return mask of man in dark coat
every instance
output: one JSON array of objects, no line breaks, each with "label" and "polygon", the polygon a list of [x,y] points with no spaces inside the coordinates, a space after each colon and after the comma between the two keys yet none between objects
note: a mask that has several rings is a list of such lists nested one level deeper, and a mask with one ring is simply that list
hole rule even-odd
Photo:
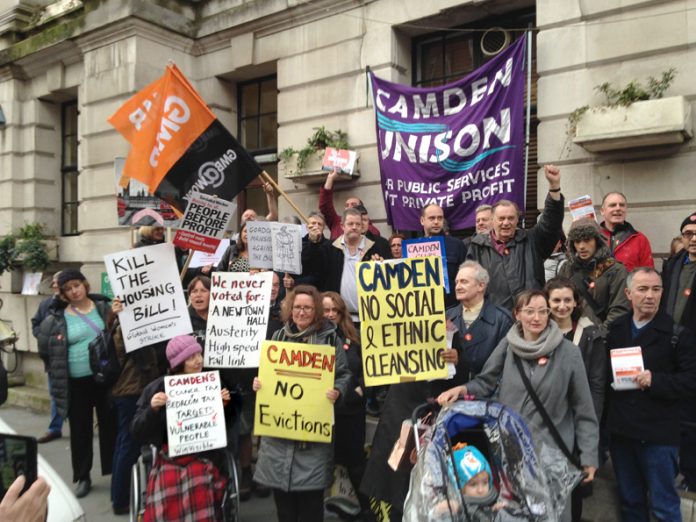
[{"label": "man in dark coat", "polygon": [[692,399],[696,394],[696,353],[694,336],[688,329],[676,328],[673,319],[658,310],[663,290],[660,276],[653,268],[636,268],[628,277],[626,293],[633,307],[633,312],[620,317],[610,325],[606,343],[610,350],[637,346],[641,347],[644,369],[632,378],[637,388],[624,390],[609,389],[609,400],[607,410],[607,427],[610,433],[610,451],[620,497],[623,520],[646,521],[652,516],[657,520],[681,520],[680,501],[674,484],[678,471],[678,456],[680,440],[680,400]]},{"label": "man in dark coat", "polygon": [[445,294],[445,306],[448,307],[455,305],[457,301],[454,290],[454,280],[460,265],[465,261],[467,248],[464,243],[458,238],[444,234],[444,212],[442,208],[434,204],[430,204],[423,208],[421,212],[420,222],[423,229],[424,237],[434,237],[441,236],[444,240],[446,258],[444,262],[447,271],[450,288],[449,292]]},{"label": "man in dark coat", "polygon": [[573,282],[583,298],[583,314],[587,316],[605,332],[608,325],[615,319],[630,311],[630,305],[625,293],[625,281],[628,274],[624,266],[613,258],[597,223],[592,219],[585,218],[574,222],[568,234],[567,245],[568,260],[560,268],[559,275],[569,279]]},{"label": "man in dark coat", "polygon": [[472,238],[466,258],[479,262],[488,271],[491,281],[488,290],[491,302],[512,310],[515,295],[526,288],[541,288],[546,284],[543,263],[551,254],[561,235],[563,215],[563,198],[560,192],[560,172],[558,168],[549,165],[544,167],[545,175],[549,183],[549,190],[544,209],[536,225],[530,229],[518,229],[519,211],[515,203],[507,200],[500,200],[493,207],[493,228],[489,234],[478,234]]},{"label": "man in dark coat", "polygon": [[[661,310],[673,318],[675,323],[691,329],[696,326],[696,212],[686,217],[682,223],[680,228],[684,249],[666,262],[663,268],[662,279],[664,290],[661,302]],[[690,491],[696,491],[696,429],[687,425],[682,424],[681,442],[679,463],[680,471],[684,478],[684,485]],[[685,401],[682,405],[682,420],[696,426],[696,410],[690,401]]]}]

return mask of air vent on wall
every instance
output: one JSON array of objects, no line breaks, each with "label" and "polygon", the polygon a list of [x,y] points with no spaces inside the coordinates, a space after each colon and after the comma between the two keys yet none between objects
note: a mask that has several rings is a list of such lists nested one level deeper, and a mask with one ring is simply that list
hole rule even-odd
[{"label": "air vent on wall", "polygon": [[506,30],[497,26],[496,28],[491,28],[484,32],[481,38],[480,47],[483,54],[487,57],[491,57],[497,55],[510,45],[512,39],[510,33]]}]

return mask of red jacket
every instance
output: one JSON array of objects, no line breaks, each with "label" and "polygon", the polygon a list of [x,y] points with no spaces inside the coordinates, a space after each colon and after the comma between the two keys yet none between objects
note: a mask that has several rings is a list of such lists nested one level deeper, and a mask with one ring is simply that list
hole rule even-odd
[{"label": "red jacket", "polygon": [[[319,206],[319,210],[325,216],[326,224],[330,231],[330,238],[332,242],[344,233],[341,224],[342,218],[336,212],[333,200],[333,189],[327,191],[322,184],[320,189]],[[368,229],[374,236],[381,236],[380,232],[370,221]]]},{"label": "red jacket", "polygon": [[654,268],[654,262],[650,243],[647,237],[633,228],[630,223],[626,222],[622,225],[615,227],[614,232],[610,232],[605,226],[605,222],[601,222],[601,231],[607,239],[613,257],[624,265],[629,273],[636,267],[649,267]]}]

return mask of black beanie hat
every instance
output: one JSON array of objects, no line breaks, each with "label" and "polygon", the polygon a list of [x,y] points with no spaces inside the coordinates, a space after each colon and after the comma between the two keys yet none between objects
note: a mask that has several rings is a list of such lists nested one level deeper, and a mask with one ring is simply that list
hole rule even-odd
[{"label": "black beanie hat", "polygon": [[686,226],[692,224],[696,224],[696,211],[685,218],[682,222],[679,231],[681,232],[684,228]]},{"label": "black beanie hat", "polygon": [[77,269],[66,269],[60,272],[57,282],[59,287],[61,287],[66,283],[73,280],[85,281],[86,277]]}]

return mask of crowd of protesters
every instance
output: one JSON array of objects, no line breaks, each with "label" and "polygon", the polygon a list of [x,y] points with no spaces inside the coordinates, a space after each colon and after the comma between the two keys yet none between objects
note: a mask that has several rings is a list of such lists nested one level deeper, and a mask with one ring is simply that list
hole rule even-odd
[{"label": "crowd of protesters", "polygon": [[[464,397],[493,398],[519,412],[531,431],[535,445],[547,444],[574,454],[586,475],[569,500],[561,520],[581,520],[582,499],[592,493],[589,485],[610,454],[620,496],[622,518],[627,521],[680,520],[677,487],[696,491],[696,431],[687,425],[696,417],[688,402],[696,395],[696,345],[691,329],[696,322],[696,212],[685,218],[678,230],[681,249],[675,249],[660,275],[654,268],[649,239],[626,222],[627,200],[620,192],[606,194],[601,206],[602,223],[586,218],[573,223],[566,237],[563,230],[564,200],[559,169],[547,165],[548,194],[537,224],[527,229],[519,227],[520,211],[513,202],[503,200],[477,208],[475,234],[463,240],[447,233],[443,208],[428,204],[421,212],[422,237],[443,236],[451,291],[445,294],[447,319],[457,327],[451,346],[440,355],[457,369],[453,380],[405,382],[377,389],[365,387],[362,372],[356,264],[402,257],[402,244],[410,235],[395,233],[385,240],[371,221],[362,200],[349,196],[340,214],[335,209],[333,187],[338,174],[330,173],[320,190],[318,211],[310,212],[302,248],[302,275],[274,274],[267,339],[335,346],[336,362],[335,386],[325,396],[335,407],[334,444],[307,443],[262,436],[254,470],[254,396],[262,385],[254,369],[221,370],[230,448],[241,466],[240,499],[272,494],[280,521],[322,521],[324,490],[332,483],[334,462],[343,465],[358,496],[361,520],[401,520],[410,474],[394,470],[386,463],[402,424],[416,406],[431,398],[445,405]],[[201,371],[213,271],[250,272],[247,221],[259,219],[254,210],[247,210],[237,236],[217,265],[188,270],[183,281],[187,286],[193,334],[126,354],[117,321],[122,305],[91,292],[84,274],[72,268],[55,275],[54,296],[43,302],[32,322],[48,375],[53,407],[48,432],[38,440],[43,443],[62,437],[62,419],[69,421],[73,474],[78,498],[88,494],[91,486],[93,410],[97,412],[102,474],[112,473],[112,501],[114,513],[127,513],[130,471],[144,443],[165,444],[163,374]],[[103,329],[112,327],[123,372],[111,390],[94,384],[87,358],[87,344]],[[616,390],[612,385],[609,350],[640,345],[645,369],[635,376],[636,390]],[[365,450],[365,415],[380,415],[368,460]],[[145,228],[135,248],[165,241],[162,227]],[[269,189],[269,220],[277,219],[277,206]],[[530,400],[530,385],[539,401]]]}]

